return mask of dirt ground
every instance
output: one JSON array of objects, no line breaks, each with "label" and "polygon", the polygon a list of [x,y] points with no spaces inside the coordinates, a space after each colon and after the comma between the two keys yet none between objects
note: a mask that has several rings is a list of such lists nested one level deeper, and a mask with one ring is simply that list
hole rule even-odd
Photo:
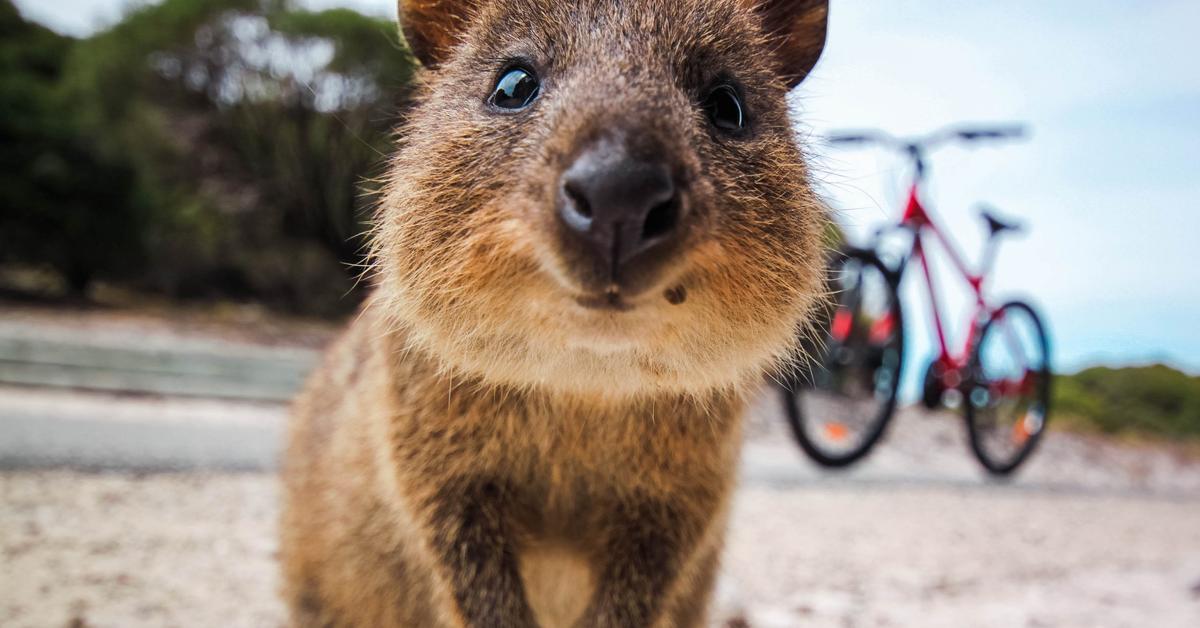
[{"label": "dirt ground", "polygon": [[[721,617],[743,616],[755,627],[822,626],[1200,626],[1200,501],[1157,497],[1044,494],[1005,488],[986,490],[948,486],[816,486],[786,488],[745,487],[737,497],[718,596]],[[274,529],[279,486],[270,474],[173,474],[140,476],[29,470],[2,474],[0,625],[13,627],[100,626],[279,626],[284,614],[276,592]]]}]

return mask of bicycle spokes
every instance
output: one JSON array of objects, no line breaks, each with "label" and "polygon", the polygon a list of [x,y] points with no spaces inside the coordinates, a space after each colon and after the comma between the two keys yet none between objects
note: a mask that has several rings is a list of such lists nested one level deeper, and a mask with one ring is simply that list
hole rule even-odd
[{"label": "bicycle spokes", "polygon": [[814,352],[817,359],[807,379],[794,391],[785,391],[789,416],[796,437],[812,458],[827,466],[842,466],[862,456],[880,436],[894,406],[902,355],[902,329],[895,289],[883,267],[873,255],[848,253],[831,267],[829,284],[835,300],[827,311],[826,335]]},{"label": "bicycle spokes", "polygon": [[1049,369],[1044,331],[1032,310],[1024,304],[1011,303],[996,311],[983,330],[973,355],[970,375],[967,414],[973,446],[986,467],[998,473],[1006,473],[1020,463],[1044,429],[1048,400]]}]

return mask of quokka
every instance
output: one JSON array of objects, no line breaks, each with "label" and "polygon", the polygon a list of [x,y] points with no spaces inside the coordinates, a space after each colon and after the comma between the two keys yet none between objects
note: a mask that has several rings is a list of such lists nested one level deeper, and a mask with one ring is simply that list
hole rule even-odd
[{"label": "quokka", "polygon": [[821,291],[823,207],[813,194],[784,97],[815,65],[825,42],[827,2],[807,0],[400,0],[403,35],[423,67],[415,104],[402,128],[372,233],[373,294],[295,402],[284,466],[285,496],[282,535],[285,593],[295,626],[643,627],[703,625],[719,557],[740,448],[742,407],[769,370],[786,358]]}]

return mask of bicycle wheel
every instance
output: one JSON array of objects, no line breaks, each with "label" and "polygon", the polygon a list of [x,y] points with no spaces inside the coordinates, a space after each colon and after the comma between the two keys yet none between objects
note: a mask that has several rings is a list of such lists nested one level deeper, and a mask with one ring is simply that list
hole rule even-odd
[{"label": "bicycle wheel", "polygon": [[830,265],[828,284],[833,298],[822,314],[822,332],[815,342],[802,343],[810,363],[797,366],[793,375],[781,388],[787,419],[797,442],[810,458],[826,467],[843,467],[860,459],[879,441],[895,409],[903,352],[903,324],[896,286],[890,274],[872,252],[856,250],[840,253]]},{"label": "bicycle wheel", "polygon": [[1024,302],[1016,301],[1004,304],[993,313],[981,331],[969,363],[964,408],[971,447],[981,464],[993,475],[1010,474],[1030,455],[1044,432],[1050,406],[1051,374],[1049,345],[1044,326],[1033,308]]}]

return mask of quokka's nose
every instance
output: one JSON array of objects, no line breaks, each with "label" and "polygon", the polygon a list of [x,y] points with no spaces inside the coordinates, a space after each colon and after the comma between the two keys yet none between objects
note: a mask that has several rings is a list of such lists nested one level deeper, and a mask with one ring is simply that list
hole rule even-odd
[{"label": "quokka's nose", "polygon": [[678,236],[685,209],[678,185],[668,164],[634,157],[620,143],[606,140],[595,143],[580,153],[560,177],[558,208],[559,217],[569,230],[579,235],[594,257],[603,266],[610,282],[620,283],[624,275],[655,249],[665,248]]}]

